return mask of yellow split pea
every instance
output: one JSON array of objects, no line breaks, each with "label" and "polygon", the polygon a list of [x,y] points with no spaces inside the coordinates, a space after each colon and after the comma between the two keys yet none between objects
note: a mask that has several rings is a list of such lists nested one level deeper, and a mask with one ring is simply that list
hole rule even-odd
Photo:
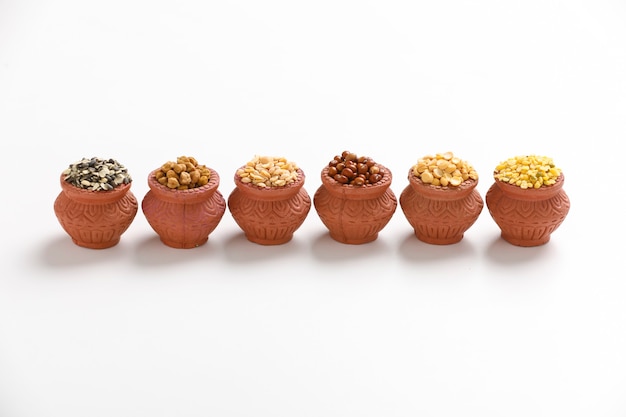
[{"label": "yellow split pea", "polygon": [[266,187],[283,187],[296,181],[298,177],[297,171],[298,167],[295,163],[289,161],[283,157],[276,157],[255,155],[254,158],[247,162],[245,166],[237,170],[237,174],[243,183],[249,183],[257,186],[261,188]]},{"label": "yellow split pea", "polygon": [[446,187],[450,186],[455,187],[459,186],[465,181],[469,179],[478,180],[478,174],[468,162],[456,157],[451,151],[434,155],[427,155],[419,159],[412,169],[413,174],[421,179],[424,184]]},{"label": "yellow split pea", "polygon": [[523,189],[535,188],[536,189],[545,186],[554,185],[562,170],[554,165],[553,159],[545,156],[531,155],[525,156],[516,156],[503,161],[496,166],[494,177],[498,180],[514,185],[518,186]]}]

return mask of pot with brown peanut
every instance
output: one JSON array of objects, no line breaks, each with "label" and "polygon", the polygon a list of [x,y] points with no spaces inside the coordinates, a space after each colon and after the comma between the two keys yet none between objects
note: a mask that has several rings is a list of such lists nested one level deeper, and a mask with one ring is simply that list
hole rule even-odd
[{"label": "pot with brown peanut", "polygon": [[397,200],[390,187],[392,180],[392,173],[388,168],[368,157],[359,156],[349,151],[345,151],[335,156],[321,171],[322,184],[314,194],[314,205],[320,218],[329,231],[330,236],[338,242],[348,244],[363,244],[376,240],[380,231],[386,226],[392,217],[397,207]]}]

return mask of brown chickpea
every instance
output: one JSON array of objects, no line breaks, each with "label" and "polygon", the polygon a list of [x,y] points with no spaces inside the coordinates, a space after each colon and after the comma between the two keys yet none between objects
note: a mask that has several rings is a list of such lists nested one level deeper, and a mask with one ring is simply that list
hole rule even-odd
[{"label": "brown chickpea", "polygon": [[199,187],[207,184],[211,173],[210,169],[203,165],[198,164],[196,159],[192,157],[181,156],[175,161],[169,161],[161,165],[160,169],[156,170],[154,176],[159,183],[172,189],[183,190]]}]

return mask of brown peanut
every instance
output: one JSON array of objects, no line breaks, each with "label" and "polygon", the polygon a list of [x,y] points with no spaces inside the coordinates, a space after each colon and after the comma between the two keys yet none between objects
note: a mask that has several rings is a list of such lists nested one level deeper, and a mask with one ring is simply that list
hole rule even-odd
[{"label": "brown peanut", "polygon": [[374,184],[383,179],[385,173],[377,163],[370,158],[362,156],[359,157],[354,153],[345,150],[341,155],[337,155],[328,163],[328,175],[340,183],[357,186],[361,186],[369,184]]}]

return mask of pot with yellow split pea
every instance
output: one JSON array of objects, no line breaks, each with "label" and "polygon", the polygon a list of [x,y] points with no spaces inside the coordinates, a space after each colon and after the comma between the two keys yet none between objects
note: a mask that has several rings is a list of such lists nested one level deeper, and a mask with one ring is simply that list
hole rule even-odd
[{"label": "pot with yellow split pea", "polygon": [[550,241],[551,235],[563,223],[570,209],[570,200],[563,188],[565,179],[562,170],[555,165],[552,158],[538,155],[525,155],[508,158],[497,165],[494,171],[494,183],[489,189],[486,195],[486,204],[492,217],[501,230],[501,238],[515,246],[528,247],[544,245]]},{"label": "pot with yellow split pea", "polygon": [[413,228],[417,238],[426,243],[440,245],[445,245],[457,243],[462,240],[464,234],[477,220],[483,208],[484,203],[476,188],[478,181],[478,175],[472,165],[456,156],[451,152],[444,152],[419,158],[416,164],[412,166],[408,173],[409,184],[400,195],[400,203],[405,216]]}]

